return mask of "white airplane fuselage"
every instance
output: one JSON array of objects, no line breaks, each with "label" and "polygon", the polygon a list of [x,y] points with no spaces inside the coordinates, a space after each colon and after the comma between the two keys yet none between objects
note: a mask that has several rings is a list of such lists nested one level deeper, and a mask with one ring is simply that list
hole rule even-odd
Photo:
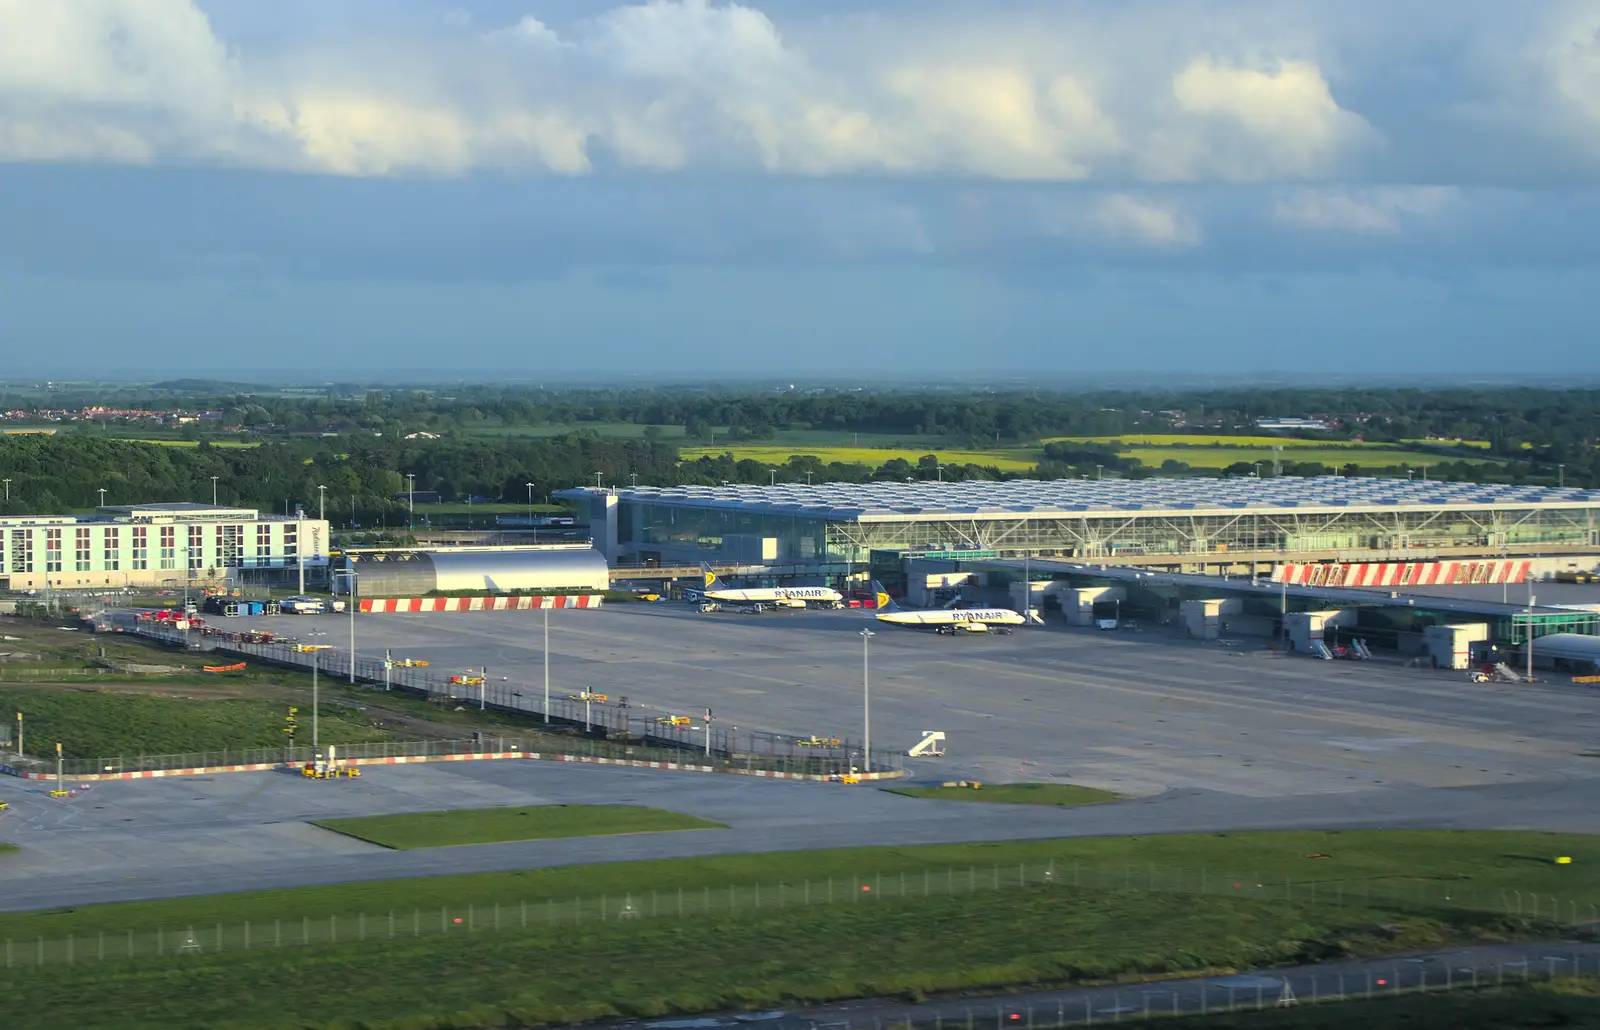
[{"label": "white airplane fuselage", "polygon": [[1017,612],[1007,609],[946,609],[921,611],[892,611],[879,613],[876,617],[878,621],[896,625],[951,630],[993,626],[1020,626],[1026,623],[1024,616]]},{"label": "white airplane fuselage", "polygon": [[825,604],[837,604],[843,600],[843,595],[834,589],[822,587],[792,587],[788,588],[711,589],[702,592],[702,597],[708,600],[731,603],[779,605],[793,607],[812,603]]}]

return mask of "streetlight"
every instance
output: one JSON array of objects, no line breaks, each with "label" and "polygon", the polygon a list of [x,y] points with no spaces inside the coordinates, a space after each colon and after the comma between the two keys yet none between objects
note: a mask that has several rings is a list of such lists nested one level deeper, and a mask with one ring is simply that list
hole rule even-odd
[{"label": "streetlight", "polygon": [[[312,742],[314,758],[320,757],[319,738],[319,679],[318,675],[320,651],[314,647],[311,651],[312,689],[312,729],[313,737]],[[323,631],[314,630],[308,631],[307,636],[313,638],[318,638],[326,635]]]},{"label": "streetlight", "polygon": [[1527,654],[1526,663],[1526,678],[1530,683],[1533,679],[1533,642],[1534,636],[1533,609],[1537,598],[1531,591],[1531,586],[1528,601],[1528,614],[1526,630],[1526,641],[1525,646]]},{"label": "streetlight", "polygon": [[216,507],[218,503],[218,484],[219,476],[214,475],[209,477],[213,484],[213,507]]},{"label": "streetlight", "polygon": [[1564,463],[1558,463],[1557,467],[1558,469],[1558,488],[1564,488]]},{"label": "streetlight", "polygon": [[1096,480],[1099,481],[1103,479],[1103,464],[1097,464],[1096,467],[1097,471]]},{"label": "streetlight", "polygon": [[4,493],[5,501],[9,503],[9,485],[12,480],[9,478],[3,479],[4,487]]},{"label": "streetlight", "polygon": [[769,486],[775,486],[775,481],[776,469],[772,467],[769,471]]},{"label": "streetlight", "polygon": [[869,659],[870,639],[875,635],[870,628],[863,628],[860,632],[863,642],[863,695],[864,717],[863,772],[870,772],[870,698]]},{"label": "streetlight", "polygon": [[415,474],[406,474],[405,477],[407,481],[408,513],[408,529],[411,528],[414,522],[414,486]]},{"label": "streetlight", "polygon": [[1254,475],[1258,480],[1260,477],[1260,472],[1261,462],[1257,461],[1252,463],[1254,470]]},{"label": "streetlight", "polygon": [[544,606],[543,611],[544,618],[543,633],[543,672],[544,676],[543,693],[543,720],[547,725],[550,721],[550,687],[549,664],[549,608]]},{"label": "streetlight", "polygon": [[319,520],[325,520],[325,497],[326,485],[318,485],[319,497]]},{"label": "streetlight", "polygon": [[356,623],[355,616],[358,605],[357,598],[357,583],[358,575],[353,568],[348,571],[349,581],[349,586],[347,606],[349,613],[349,683],[354,686],[356,680]]},{"label": "streetlight", "polygon": [[630,472],[630,478],[631,488],[637,489],[637,472]]},{"label": "streetlight", "polygon": [[598,491],[601,487],[601,480],[603,473],[602,471],[598,471],[595,473],[596,479],[596,488]]},{"label": "streetlight", "polygon": [[98,488],[97,492],[99,495],[99,506],[103,508],[104,506],[104,497],[107,492],[106,488]]}]

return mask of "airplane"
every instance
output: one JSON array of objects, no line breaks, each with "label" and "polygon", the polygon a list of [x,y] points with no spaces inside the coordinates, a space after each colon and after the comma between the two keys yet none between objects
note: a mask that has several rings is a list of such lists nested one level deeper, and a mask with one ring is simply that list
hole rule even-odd
[{"label": "airplane", "polygon": [[830,588],[820,587],[747,588],[741,589],[729,588],[721,582],[708,565],[701,564],[705,585],[700,595],[704,601],[752,605],[759,610],[767,606],[800,609],[812,604],[833,608],[842,608],[844,599],[841,593]]},{"label": "airplane", "polygon": [[894,625],[932,629],[936,634],[953,635],[959,632],[982,633],[991,631],[1006,634],[1012,633],[1011,627],[1025,624],[1030,620],[1022,614],[1009,609],[997,608],[959,609],[946,608],[929,610],[911,611],[899,608],[880,584],[875,581],[871,584],[875,599],[876,620]]}]

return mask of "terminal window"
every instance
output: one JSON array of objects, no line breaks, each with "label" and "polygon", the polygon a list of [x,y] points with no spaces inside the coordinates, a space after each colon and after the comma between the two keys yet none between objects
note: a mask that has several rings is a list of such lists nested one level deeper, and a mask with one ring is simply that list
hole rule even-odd
[{"label": "terminal window", "polygon": [[103,555],[104,569],[112,571],[120,571],[119,535],[119,529],[115,527],[106,527],[103,532]]},{"label": "terminal window", "polygon": [[137,570],[148,570],[148,528],[143,526],[132,527],[132,569]]},{"label": "terminal window", "polygon": [[187,547],[188,566],[191,570],[203,567],[205,562],[204,531],[204,526],[189,526],[187,535],[188,549]]},{"label": "terminal window", "polygon": [[162,526],[160,530],[160,569],[175,569],[176,553],[176,528],[171,526]]},{"label": "terminal window", "polygon": [[271,557],[271,528],[269,524],[263,523],[256,526],[256,558],[261,559]]},{"label": "terminal window", "polygon": [[10,572],[15,573],[32,573],[34,569],[33,546],[33,534],[31,530],[23,529],[13,529],[11,536],[11,559]]},{"label": "terminal window", "polygon": [[57,572],[62,571],[62,563],[61,550],[62,546],[60,529],[46,529],[45,572]]},{"label": "terminal window", "polygon": [[75,571],[86,571],[90,568],[92,551],[91,532],[90,527],[78,527],[75,532]]}]

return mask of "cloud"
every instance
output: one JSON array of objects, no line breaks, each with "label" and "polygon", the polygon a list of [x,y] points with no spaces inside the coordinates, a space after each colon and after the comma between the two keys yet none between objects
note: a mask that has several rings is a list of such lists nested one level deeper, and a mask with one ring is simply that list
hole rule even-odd
[{"label": "cloud", "polygon": [[[236,12],[219,22],[191,0],[80,0],[58,4],[0,0],[0,160],[224,165],[351,175],[460,175],[475,172],[586,174],[603,164],[650,170],[710,170],[805,175],[957,175],[1021,181],[1162,182],[1313,180],[1342,177],[1394,142],[1368,113],[1351,109],[1327,69],[1349,65],[1352,17],[1329,0],[1306,0],[1300,20],[1198,12],[1177,0],[1132,0],[1127,4],[973,9],[901,4],[840,18],[801,4],[663,0],[588,4],[581,16],[552,20],[528,12],[490,26],[481,12],[453,10],[420,19],[400,0],[366,36],[331,30],[335,17],[298,37],[290,28],[239,43]],[[1581,96],[1587,59],[1574,55],[1554,79]]]},{"label": "cloud", "polygon": [[1429,217],[1438,215],[1460,202],[1460,190],[1450,186],[1387,186],[1349,191],[1304,189],[1276,198],[1271,209],[1273,219],[1283,225],[1305,229],[1364,234],[1390,234],[1400,232],[1407,216]]},{"label": "cloud", "polygon": [[1111,233],[1154,244],[1192,246],[1201,242],[1202,236],[1199,228],[1193,221],[1173,207],[1143,201],[1125,194],[1114,194],[1104,198],[1096,208],[1093,217],[1097,224]]}]

